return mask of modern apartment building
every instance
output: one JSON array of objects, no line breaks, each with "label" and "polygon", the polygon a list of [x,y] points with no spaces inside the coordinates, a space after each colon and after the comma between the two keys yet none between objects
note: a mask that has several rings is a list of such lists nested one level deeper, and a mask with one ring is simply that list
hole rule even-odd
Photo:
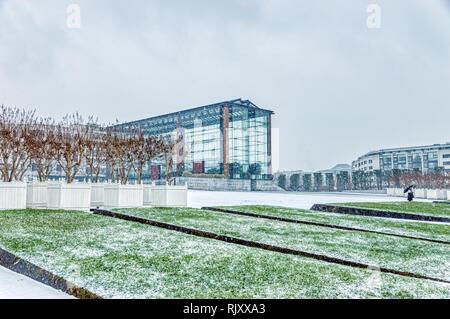
[{"label": "modern apartment building", "polygon": [[409,170],[418,169],[424,172],[431,171],[438,167],[443,167],[446,171],[450,171],[450,142],[443,144],[437,144],[424,146],[396,148],[390,149],[384,149],[370,152],[360,157],[356,160],[352,162],[352,167],[353,171],[357,171],[372,172],[376,170],[386,171],[390,171],[394,169]]}]

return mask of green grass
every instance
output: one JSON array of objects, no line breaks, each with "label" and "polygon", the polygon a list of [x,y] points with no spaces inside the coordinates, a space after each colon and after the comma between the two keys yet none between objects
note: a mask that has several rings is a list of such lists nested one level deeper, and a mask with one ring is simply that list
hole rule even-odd
[{"label": "green grass", "polygon": [[212,232],[283,247],[305,251],[368,264],[373,266],[384,267],[450,281],[450,246],[446,245],[364,232],[339,230],[318,226],[296,224],[244,216],[234,215],[190,208],[143,208],[139,209],[119,209],[118,211],[131,215]]},{"label": "green grass", "polygon": [[332,205],[364,208],[398,212],[419,214],[420,215],[424,215],[446,217],[450,217],[450,205],[436,203],[418,202],[385,202],[381,203],[342,203],[330,204]]},{"label": "green grass", "polygon": [[388,219],[382,218],[347,215],[292,208],[271,206],[225,206],[220,208],[271,216],[281,217],[325,224],[367,229],[369,230],[386,232],[438,240],[450,241],[450,227],[446,224],[419,222],[407,220]]},{"label": "green grass", "polygon": [[235,245],[187,235],[146,225],[81,212],[35,211],[0,211],[0,247],[71,281],[101,296],[108,298],[450,298],[449,286],[431,281],[380,273],[374,271],[330,264],[309,259]]}]

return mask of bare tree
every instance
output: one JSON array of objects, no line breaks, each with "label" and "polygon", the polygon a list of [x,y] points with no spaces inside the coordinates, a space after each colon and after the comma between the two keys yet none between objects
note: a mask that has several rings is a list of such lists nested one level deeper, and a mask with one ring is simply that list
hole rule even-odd
[{"label": "bare tree", "polygon": [[27,151],[27,145],[26,141],[30,133],[31,126],[36,122],[35,110],[31,111],[21,110],[17,108],[13,108],[2,105],[0,108],[0,167],[2,178],[4,182],[11,182],[14,180],[21,180],[31,164],[31,160],[30,155]]},{"label": "bare tree", "polygon": [[138,177],[138,183],[141,184],[142,183],[143,169],[145,164],[151,161],[155,157],[162,153],[162,142],[161,138],[155,137],[150,137],[145,134],[139,126],[135,130],[133,147],[134,161],[135,164],[133,166],[135,172]]},{"label": "bare tree", "polygon": [[108,166],[109,166],[109,173],[111,182],[114,183],[116,182],[115,172],[116,164],[117,166],[117,161],[115,153],[114,140],[114,130],[110,128],[106,129],[102,139],[103,140],[104,148],[105,161]]},{"label": "bare tree", "polygon": [[82,117],[77,113],[70,115],[66,115],[61,122],[56,127],[56,135],[55,144],[57,151],[56,160],[61,167],[65,174],[67,183],[72,183],[76,176],[82,164],[85,152],[86,129]]},{"label": "bare tree", "polygon": [[84,142],[85,151],[84,156],[86,163],[89,168],[90,172],[90,181],[93,183],[98,183],[99,177],[103,163],[106,163],[106,139],[104,138],[106,134],[105,130],[97,124],[97,120],[94,121],[91,116],[88,124],[86,126],[86,130]]},{"label": "bare tree", "polygon": [[[182,133],[177,129],[177,135],[176,139],[169,135],[163,136],[162,141],[161,148],[165,163],[165,173],[166,181],[168,185],[172,185],[173,182],[179,174],[181,170],[184,159],[188,154],[186,147],[185,149],[184,137]],[[177,165],[175,175],[171,177],[173,169],[174,161]]]},{"label": "bare tree", "polygon": [[27,148],[32,161],[36,168],[40,182],[44,182],[48,180],[51,171],[55,164],[57,153],[57,145],[55,133],[56,133],[54,120],[48,118],[44,119],[40,119],[37,124],[33,126],[27,140]]},{"label": "bare tree", "polygon": [[134,166],[134,160],[135,138],[133,134],[133,130],[128,128],[121,128],[115,127],[107,130],[106,140],[107,138],[106,151],[106,159],[110,166],[110,171],[113,182],[119,182],[123,184],[127,184],[131,172]]}]

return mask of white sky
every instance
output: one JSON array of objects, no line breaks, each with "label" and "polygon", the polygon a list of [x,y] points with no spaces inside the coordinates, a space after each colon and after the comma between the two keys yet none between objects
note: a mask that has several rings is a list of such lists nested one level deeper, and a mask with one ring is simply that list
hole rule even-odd
[{"label": "white sky", "polygon": [[[274,126],[280,127],[280,169],[326,169],[338,163],[349,163],[359,155],[380,148],[450,142],[450,0],[333,0],[311,1],[290,0],[173,1],[39,0],[0,0],[0,103],[27,108],[35,108],[43,115],[59,118],[65,113],[77,111],[84,115],[95,115],[102,122],[133,120],[240,97],[251,100],[258,105],[275,111]],[[367,5],[375,2],[381,6],[381,29],[367,29]],[[81,9],[81,29],[68,29],[66,8],[71,3],[78,3]]]}]

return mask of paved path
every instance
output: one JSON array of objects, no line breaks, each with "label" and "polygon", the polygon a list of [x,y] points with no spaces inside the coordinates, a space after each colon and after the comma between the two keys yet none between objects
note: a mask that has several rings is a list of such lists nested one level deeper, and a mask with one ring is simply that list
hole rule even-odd
[{"label": "paved path", "polygon": [[188,206],[198,208],[202,206],[221,206],[244,205],[264,205],[281,206],[304,209],[310,209],[315,204],[354,202],[375,202],[398,201],[406,201],[406,198],[396,197],[389,197],[385,195],[376,194],[336,193],[338,192],[331,193],[319,192],[321,193],[281,192],[220,192],[200,191],[188,190]]},{"label": "paved path", "polygon": [[0,266],[0,299],[64,299],[75,298],[71,296],[41,283],[33,280],[28,277],[19,274]]}]

